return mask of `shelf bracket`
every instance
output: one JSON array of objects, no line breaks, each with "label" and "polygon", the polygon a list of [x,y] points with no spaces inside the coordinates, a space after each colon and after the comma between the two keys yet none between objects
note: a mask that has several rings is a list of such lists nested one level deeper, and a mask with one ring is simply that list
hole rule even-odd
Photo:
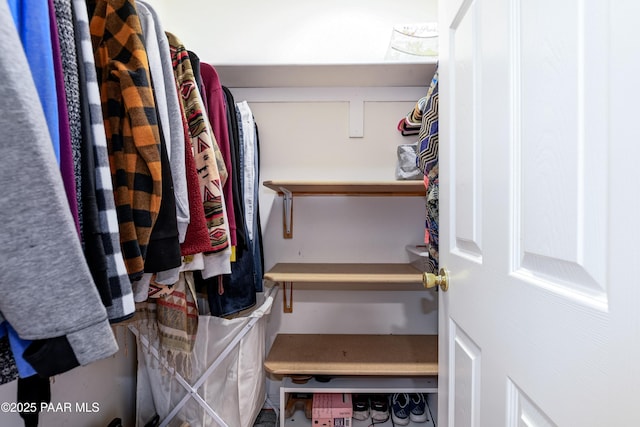
[{"label": "shelf bracket", "polygon": [[292,192],[287,189],[283,187],[279,187],[279,188],[283,195],[283,237],[286,239],[291,239],[293,236],[292,225],[293,216],[292,212],[293,206],[293,197]]},{"label": "shelf bracket", "polygon": [[[283,292],[283,313],[292,313],[293,311],[293,282],[286,282],[282,282]],[[289,284],[289,295],[287,298],[287,283]]]}]

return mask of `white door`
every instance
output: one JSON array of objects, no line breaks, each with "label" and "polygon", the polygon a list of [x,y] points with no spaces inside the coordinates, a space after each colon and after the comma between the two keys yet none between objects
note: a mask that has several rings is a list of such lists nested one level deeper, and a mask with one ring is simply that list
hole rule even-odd
[{"label": "white door", "polygon": [[440,0],[440,264],[450,270],[449,292],[440,292],[440,366],[439,427],[559,426],[627,427],[640,426],[640,201],[640,35],[640,2],[634,0]]}]

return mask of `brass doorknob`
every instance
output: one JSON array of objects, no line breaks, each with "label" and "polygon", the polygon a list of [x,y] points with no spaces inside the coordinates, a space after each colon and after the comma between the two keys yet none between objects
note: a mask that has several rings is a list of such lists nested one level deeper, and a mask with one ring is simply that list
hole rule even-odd
[{"label": "brass doorknob", "polygon": [[449,276],[447,268],[440,268],[438,276],[432,273],[423,273],[423,286],[428,289],[434,287],[439,286],[441,290],[445,292],[448,290],[449,282]]}]

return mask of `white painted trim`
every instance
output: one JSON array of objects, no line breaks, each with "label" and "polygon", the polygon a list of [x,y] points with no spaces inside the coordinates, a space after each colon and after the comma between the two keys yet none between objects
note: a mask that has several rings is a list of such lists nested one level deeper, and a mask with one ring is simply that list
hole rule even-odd
[{"label": "white painted trim", "polygon": [[364,107],[366,102],[416,102],[422,97],[426,95],[427,85],[422,87],[284,87],[229,88],[238,102],[243,100],[249,103],[306,103],[329,102],[349,102],[349,137],[354,138],[360,138],[364,136]]}]

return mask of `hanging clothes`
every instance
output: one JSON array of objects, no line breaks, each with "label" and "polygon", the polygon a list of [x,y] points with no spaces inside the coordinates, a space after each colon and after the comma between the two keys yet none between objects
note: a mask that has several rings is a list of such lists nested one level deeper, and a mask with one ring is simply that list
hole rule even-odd
[{"label": "hanging clothes", "polygon": [[0,337],[0,385],[10,383],[18,378],[18,371],[15,359],[9,343],[9,339],[8,336]]},{"label": "hanging clothes", "polygon": [[231,201],[236,203],[237,212],[245,213],[237,220],[236,227],[239,236],[236,259],[231,266],[231,274],[204,280],[196,271],[194,277],[197,289],[205,289],[211,315],[222,317],[231,315],[254,306],[256,302],[256,292],[262,291],[262,279],[263,263],[258,203],[259,159],[259,149],[257,127],[248,104],[244,101],[236,103],[231,92],[223,88],[222,94],[227,104],[227,112],[231,111],[227,131],[229,138],[229,159],[238,161],[232,167],[231,179],[237,183]]},{"label": "hanging clothes", "polygon": [[241,178],[241,184],[243,188],[245,220],[249,241],[253,241],[254,237],[255,209],[255,197],[257,184],[256,179],[256,139],[255,124],[252,113],[246,101],[242,101],[235,104],[239,123],[241,169],[242,173]]},{"label": "hanging clothes", "polygon": [[8,321],[2,321],[0,324],[0,334],[6,337],[13,355],[13,359],[16,365],[17,374],[22,378],[26,378],[38,374],[31,364],[25,359],[24,355],[25,351],[32,343],[31,341],[22,339]]},{"label": "hanging clothes", "polygon": [[60,150],[58,121],[58,105],[51,39],[51,31],[48,0],[8,0],[7,2],[12,14],[15,26],[20,36],[22,46],[26,55],[38,93],[41,104],[45,115],[47,127],[57,160],[60,161]]},{"label": "hanging clothes", "polygon": [[235,210],[233,200],[234,183],[233,174],[238,172],[233,170],[233,165],[231,159],[231,148],[227,120],[227,110],[224,95],[219,77],[215,69],[212,65],[202,62],[200,65],[200,73],[202,80],[202,94],[204,105],[208,115],[210,125],[218,143],[224,163],[228,173],[228,178],[223,185],[223,193],[225,200],[225,205],[229,227],[230,241],[234,249],[237,245]]},{"label": "hanging clothes", "polygon": [[231,251],[229,239],[228,224],[224,205],[225,201],[222,194],[222,186],[227,177],[227,172],[224,168],[224,162],[216,161],[215,147],[217,143],[208,123],[203,106],[201,97],[194,76],[188,53],[181,41],[174,35],[167,33],[173,61],[175,74],[189,129],[190,139],[200,181],[203,203],[211,244],[210,254],[205,257],[205,268],[202,273],[203,278],[207,278],[231,273],[230,256]]},{"label": "hanging clothes", "polygon": [[210,250],[211,246],[209,236],[204,210],[200,208],[202,205],[202,198],[200,190],[200,184],[194,157],[192,153],[187,125],[185,120],[184,124],[185,158],[185,163],[187,182],[189,201],[189,205],[194,207],[190,212],[191,220],[186,233],[185,240],[181,245],[181,254],[186,257],[204,253]]},{"label": "hanging clothes", "polygon": [[[23,339],[34,340],[25,353],[25,357],[41,376],[48,376],[110,356],[118,350],[117,344],[85,260],[65,195],[61,178],[41,104],[26,57],[22,51],[14,51],[13,55],[0,57],[0,126],[6,133],[3,143],[3,154],[0,158],[0,184],[3,190],[0,196],[0,256],[4,261],[0,266],[0,311]],[[15,46],[21,43],[6,3],[0,1],[0,40],[8,46]]]},{"label": "hanging clothes", "polygon": [[404,136],[418,135],[419,134],[422,122],[422,116],[425,109],[425,105],[427,101],[427,96],[420,99],[416,104],[412,110],[403,118],[398,122],[397,128],[402,134]]},{"label": "hanging clothes", "polygon": [[[113,299],[109,279],[108,264],[106,250],[102,238],[99,217],[99,210],[96,192],[95,161],[95,154],[90,133],[91,126],[88,102],[83,95],[81,102],[81,122],[83,134],[85,141],[82,145],[81,168],[83,192],[81,196],[82,212],[82,240],[85,257],[95,283],[105,307],[113,305]],[[79,74],[85,79],[83,69]]]},{"label": "hanging clothes", "polygon": [[[248,144],[254,143],[252,164],[254,172],[253,179],[253,194],[244,200],[251,203],[252,208],[251,213],[253,220],[251,223],[250,245],[253,256],[253,264],[255,272],[253,279],[256,291],[262,292],[262,279],[264,268],[264,257],[262,253],[262,229],[260,223],[260,207],[258,203],[259,198],[260,176],[260,139],[258,133],[258,126],[254,119],[248,104],[240,108],[250,118],[249,123],[248,132],[240,132],[241,138],[245,138],[249,133]],[[244,153],[245,159],[244,164],[247,165],[246,156]],[[247,222],[247,231],[248,229],[249,222]],[[243,121],[247,118],[243,116]]]},{"label": "hanging clothes", "polygon": [[425,176],[426,194],[426,214],[425,237],[429,255],[428,262],[432,273],[438,273],[439,251],[439,182],[438,149],[438,70],[436,69],[428,91],[424,108],[419,136],[419,146],[417,160],[417,165]]},{"label": "hanging clothes", "polygon": [[128,273],[132,280],[138,279],[144,271],[144,261],[152,230],[160,210],[162,195],[162,179],[159,131],[147,56],[144,49],[142,31],[133,0],[125,0],[113,3],[102,0],[88,0],[87,5],[91,19],[90,26],[106,131],[120,231],[121,246]]},{"label": "hanging clothes", "polygon": [[240,145],[241,170],[244,172],[241,176],[241,183],[243,187],[245,220],[248,240],[254,263],[254,275],[253,282],[256,291],[262,291],[263,262],[260,221],[258,204],[259,198],[259,144],[258,129],[251,110],[247,102],[243,101],[236,103]]},{"label": "hanging clothes", "polygon": [[419,145],[417,165],[426,177],[432,168],[437,164],[438,160],[438,70],[436,69],[428,90],[425,103],[424,103],[421,126],[418,138]]},{"label": "hanging clothes", "polygon": [[136,5],[143,30],[145,47],[149,58],[150,71],[156,96],[157,108],[171,169],[176,207],[177,223],[180,243],[184,242],[186,230],[190,220],[190,212],[187,187],[185,165],[185,140],[181,110],[173,68],[169,43],[161,23],[152,7],[143,1],[137,0]]},{"label": "hanging clothes", "polygon": [[105,259],[108,286],[100,293],[108,295],[110,302],[105,304],[109,318],[113,323],[131,317],[135,311],[131,281],[129,279],[120,246],[120,234],[113,189],[106,136],[92,44],[91,40],[87,7],[84,0],[72,0],[73,12],[80,72],[81,96],[82,107],[85,112],[82,116],[83,130],[83,146],[92,148],[93,158],[85,157],[87,172],[95,177],[95,187],[84,186],[84,193],[94,189],[98,212],[97,220],[99,227],[97,240],[101,241]]},{"label": "hanging clothes", "polygon": [[56,14],[54,8],[53,0],[48,0],[51,36],[51,44],[56,85],[58,116],[59,145],[60,155],[60,169],[70,210],[73,216],[79,238],[81,233],[80,228],[79,207],[76,184],[75,169],[72,148],[71,135],[64,82],[64,76],[62,60],[62,56],[57,29]]},{"label": "hanging clothes", "polygon": [[198,324],[198,310],[196,302],[196,292],[192,272],[181,273],[178,281],[173,288],[171,293],[157,300],[156,313],[160,344],[164,352],[182,355],[190,355],[194,347]]},{"label": "hanging clothes", "polygon": [[236,228],[236,251],[238,256],[242,250],[248,249],[249,245],[244,223],[244,195],[241,180],[240,149],[239,147],[240,141],[238,126],[239,126],[234,97],[229,88],[222,86],[223,90],[230,149],[230,158],[232,166],[232,171],[231,176],[233,189],[231,198],[234,208]]},{"label": "hanging clothes", "polygon": [[79,69],[79,62],[77,54],[76,39],[71,0],[53,0],[56,27],[61,55],[62,77],[58,84],[61,89],[58,93],[64,92],[64,96],[71,148],[71,159],[73,167],[75,182],[75,187],[79,224],[81,230],[83,217],[82,209],[83,205],[82,198],[81,144],[82,140]]},{"label": "hanging clothes", "polygon": [[437,274],[439,259],[439,188],[438,145],[438,68],[437,66],[426,95],[418,100],[413,108],[399,123],[397,127],[403,136],[418,135],[418,140],[411,144],[404,144],[399,147],[398,154],[403,147],[413,147],[416,153],[407,154],[407,159],[413,157],[414,166],[407,165],[406,162],[398,165],[397,176],[401,165],[402,176],[413,176],[414,172],[420,175],[424,181],[426,196],[425,232],[424,241],[427,247],[426,272]]},{"label": "hanging clothes", "polygon": [[[145,274],[156,273],[177,268],[181,265],[181,255],[178,234],[175,197],[173,191],[173,181],[165,143],[162,137],[162,130],[160,127],[161,142],[160,147],[162,171],[162,197],[161,204],[156,221],[152,229],[147,250],[144,266]],[[177,281],[177,273],[175,279]]]}]

